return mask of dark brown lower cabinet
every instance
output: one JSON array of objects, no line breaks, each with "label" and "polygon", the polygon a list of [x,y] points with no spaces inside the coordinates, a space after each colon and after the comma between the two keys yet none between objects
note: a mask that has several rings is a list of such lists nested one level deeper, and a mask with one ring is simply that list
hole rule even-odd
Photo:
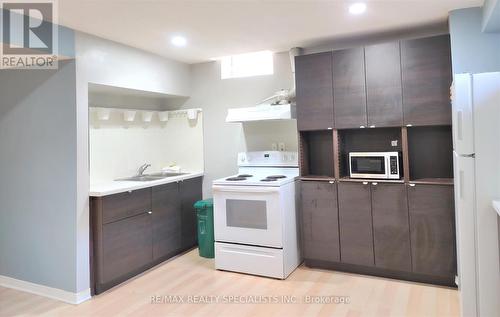
[{"label": "dark brown lower cabinet", "polygon": [[193,247],[196,243],[196,218],[193,205],[195,201],[201,198],[202,177],[174,183],[101,197],[91,197],[90,204],[90,212],[91,234],[90,240],[91,260],[91,280],[92,294],[98,294],[189,248]]},{"label": "dark brown lower cabinet", "polygon": [[301,188],[302,231],[304,255],[305,260],[312,260],[331,261],[336,262],[340,261],[339,229],[338,216],[337,191],[337,184],[326,181],[301,181]]},{"label": "dark brown lower cabinet", "polygon": [[152,188],[152,208],[153,230],[153,259],[157,260],[170,256],[181,249],[181,202],[178,198],[179,192],[179,186],[177,182],[164,185],[158,186]]},{"label": "dark brown lower cabinet", "polygon": [[151,231],[152,217],[148,212],[142,214],[104,225],[102,231],[102,246],[103,250],[102,259],[102,274],[100,280],[101,284],[111,283],[125,277],[129,274],[147,266],[152,260],[152,229]]},{"label": "dark brown lower cabinet", "polygon": [[410,234],[408,208],[406,189],[404,184],[372,183],[371,187],[372,201],[373,228],[375,263],[376,267],[400,271],[411,272]]},{"label": "dark brown lower cabinet", "polygon": [[202,178],[194,178],[180,182],[181,208],[181,233],[182,231],[181,244],[183,250],[197,245],[197,215],[194,206],[195,202],[202,199]]},{"label": "dark brown lower cabinet", "polygon": [[[302,181],[301,189],[303,250],[305,261],[308,266],[334,269],[344,271],[381,276],[441,285],[454,286],[456,267],[453,185],[406,184],[377,181],[364,182],[352,181],[341,181],[336,185],[318,181]],[[338,224],[336,220],[337,214],[336,203],[338,203]]]},{"label": "dark brown lower cabinet", "polygon": [[455,224],[453,186],[439,185],[414,184],[408,188],[408,200],[409,206],[413,272],[423,274],[447,278],[453,278],[456,273]]},{"label": "dark brown lower cabinet", "polygon": [[371,206],[371,193],[369,183],[341,182],[338,185],[338,197],[339,211],[340,233],[341,261],[343,263],[370,266],[374,266],[373,232]]}]

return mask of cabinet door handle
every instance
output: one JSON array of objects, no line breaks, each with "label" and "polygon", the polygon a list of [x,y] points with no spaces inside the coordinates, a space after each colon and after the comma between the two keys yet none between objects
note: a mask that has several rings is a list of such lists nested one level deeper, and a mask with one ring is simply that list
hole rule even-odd
[{"label": "cabinet door handle", "polygon": [[369,128],[375,128],[375,125],[370,125]]},{"label": "cabinet door handle", "polygon": [[332,180],[328,182],[331,184],[334,184],[336,182]]},{"label": "cabinet door handle", "polygon": [[152,214],[152,211],[148,211],[148,214]]},{"label": "cabinet door handle", "polygon": [[417,184],[412,184],[412,183],[408,185],[411,187],[415,187],[416,185]]},{"label": "cabinet door handle", "polygon": [[412,124],[407,124],[406,127],[412,127]]},{"label": "cabinet door handle", "polygon": [[360,128],[365,128],[365,126],[363,125],[361,125]]},{"label": "cabinet door handle", "polygon": [[367,185],[369,183],[364,181],[363,184],[363,185]]},{"label": "cabinet door handle", "polygon": [[373,182],[372,185],[375,186],[379,183],[376,182]]}]

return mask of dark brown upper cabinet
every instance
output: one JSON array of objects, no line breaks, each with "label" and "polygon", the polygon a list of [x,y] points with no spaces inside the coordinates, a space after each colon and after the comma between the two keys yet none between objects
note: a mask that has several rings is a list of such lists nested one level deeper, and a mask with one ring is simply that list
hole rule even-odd
[{"label": "dark brown upper cabinet", "polygon": [[371,192],[369,183],[345,182],[339,182],[338,187],[339,219],[340,229],[341,262],[345,263],[369,266],[374,266],[373,233],[371,206]]},{"label": "dark brown upper cabinet", "polygon": [[366,87],[366,103],[368,122],[368,127],[380,127],[403,126],[403,120],[402,94],[401,73],[400,50],[399,42],[392,42],[383,44],[368,46],[365,47]]},{"label": "dark brown upper cabinet", "polygon": [[299,56],[295,58],[297,119],[298,130],[302,131],[315,130],[324,130],[334,128],[333,91],[332,76],[332,52],[321,53]]},{"label": "dark brown upper cabinet", "polygon": [[450,88],[452,81],[450,41],[449,35],[444,35],[432,37],[401,41],[401,58],[403,90],[404,123],[407,125],[451,125],[451,113]]},{"label": "dark brown upper cabinet", "polygon": [[406,188],[404,184],[398,184],[380,183],[373,182],[371,186],[374,241],[375,265],[376,267],[400,271],[411,272],[411,267],[410,235],[409,224],[409,219]]},{"label": "dark brown upper cabinet", "polygon": [[156,260],[171,256],[177,251],[181,249],[181,206],[179,198],[179,188],[178,183],[171,183],[152,188],[152,207],[153,229],[153,259]]},{"label": "dark brown upper cabinet", "polygon": [[366,102],[365,71],[365,56],[364,47],[333,51],[333,78],[335,127],[338,129],[359,128],[367,125]]},{"label": "dark brown upper cabinet", "polygon": [[334,262],[340,262],[339,230],[338,215],[337,192],[337,187],[335,183],[322,181],[301,181],[301,188],[302,231],[304,255],[305,260],[320,260]]},{"label": "dark brown upper cabinet", "polygon": [[410,220],[411,243],[413,272],[423,274],[453,279],[456,273],[455,228],[453,186],[441,185],[432,185],[410,184],[408,190],[408,200]]}]

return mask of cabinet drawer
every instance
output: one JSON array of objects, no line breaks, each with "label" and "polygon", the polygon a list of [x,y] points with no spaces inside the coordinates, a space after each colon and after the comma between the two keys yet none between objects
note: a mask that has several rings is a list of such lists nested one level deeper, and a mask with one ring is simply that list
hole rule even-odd
[{"label": "cabinet drawer", "polygon": [[287,277],[284,275],[283,250],[279,249],[225,243],[215,242],[215,267],[219,270],[224,270],[271,277],[283,279]]},{"label": "cabinet drawer", "polygon": [[151,211],[151,188],[147,188],[130,192],[121,193],[104,197],[102,202],[103,206],[102,219],[104,224],[110,223],[119,220]]}]

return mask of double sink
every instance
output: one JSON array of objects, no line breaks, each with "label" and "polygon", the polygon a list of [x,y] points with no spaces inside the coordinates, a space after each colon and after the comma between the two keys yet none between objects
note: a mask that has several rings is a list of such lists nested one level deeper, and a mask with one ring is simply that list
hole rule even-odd
[{"label": "double sink", "polygon": [[165,178],[181,176],[182,175],[189,174],[187,173],[170,173],[166,172],[164,173],[158,173],[139,175],[135,176],[126,178],[117,179],[117,181],[142,181],[140,182],[151,181],[160,180]]}]

